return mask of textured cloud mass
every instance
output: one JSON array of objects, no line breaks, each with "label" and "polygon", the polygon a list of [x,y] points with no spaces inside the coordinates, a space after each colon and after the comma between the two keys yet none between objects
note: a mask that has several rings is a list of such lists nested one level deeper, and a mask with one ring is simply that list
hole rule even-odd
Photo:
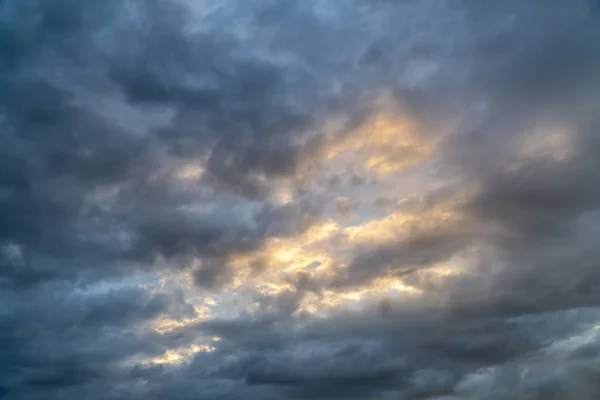
[{"label": "textured cloud mass", "polygon": [[598,105],[600,101],[600,6],[592,0],[394,0],[118,0],[0,0],[0,398],[12,400],[133,399],[329,400],[356,399],[502,400],[600,399],[600,211]]}]

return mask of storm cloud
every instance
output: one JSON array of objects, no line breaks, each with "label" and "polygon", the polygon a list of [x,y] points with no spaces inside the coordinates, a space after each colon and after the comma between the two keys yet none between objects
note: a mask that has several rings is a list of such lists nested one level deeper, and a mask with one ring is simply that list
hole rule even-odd
[{"label": "storm cloud", "polygon": [[600,395],[600,255],[597,244],[600,219],[598,107],[600,103],[600,7],[592,0],[423,1],[151,0],[0,0],[0,398],[19,399],[346,399],[597,399]]}]

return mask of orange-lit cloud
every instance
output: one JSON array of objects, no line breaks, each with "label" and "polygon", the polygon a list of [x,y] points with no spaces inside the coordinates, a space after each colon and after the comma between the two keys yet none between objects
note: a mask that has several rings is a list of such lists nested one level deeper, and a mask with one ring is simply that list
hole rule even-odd
[{"label": "orange-lit cloud", "polygon": [[349,157],[367,171],[373,172],[380,176],[415,166],[430,159],[435,152],[436,144],[433,135],[425,135],[420,125],[409,115],[389,96],[383,95],[375,101],[373,113],[366,117],[364,121],[350,131],[338,133],[332,137],[325,151],[325,159],[330,162],[342,157]]}]

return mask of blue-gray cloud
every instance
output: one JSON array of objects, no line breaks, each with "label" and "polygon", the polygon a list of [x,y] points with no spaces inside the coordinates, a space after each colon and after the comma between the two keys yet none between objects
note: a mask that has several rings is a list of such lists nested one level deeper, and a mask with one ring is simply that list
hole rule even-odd
[{"label": "blue-gray cloud", "polygon": [[[598,398],[597,336],[600,278],[596,240],[600,190],[596,182],[598,142],[596,105],[600,99],[600,16],[597,1],[463,0],[304,2],[260,0],[211,2],[159,1],[0,0],[0,397],[10,399],[282,399],[411,399]],[[285,290],[249,298],[230,289],[238,277],[233,263],[279,239],[297,237],[336,211],[349,219],[367,216],[360,203],[341,200],[345,187],[369,189],[384,178],[359,177],[354,169],[339,171],[348,184],[335,177],[313,183],[302,172],[324,170],[323,157],[332,138],[324,128],[333,118],[345,119],[349,131],[362,122],[383,90],[391,95],[406,114],[423,126],[447,126],[422,135],[438,146],[424,173],[448,184],[421,201],[423,213],[450,204],[457,221],[440,228],[417,224],[409,236],[356,246],[338,236],[330,244],[347,263],[322,280],[303,272],[288,278]],[[301,307],[308,295],[326,302],[326,295],[368,286],[391,275],[421,293],[418,297],[375,299],[360,309],[336,309],[318,318]],[[199,293],[223,293],[249,303],[248,310],[234,317],[215,315],[203,319],[183,293],[144,280],[147,275],[162,277],[190,270],[190,282]],[[432,265],[457,257],[475,245],[487,251],[464,273],[437,280],[427,274]],[[184,362],[169,365],[142,362],[214,337],[211,351],[199,351]],[[274,200],[282,182],[294,186],[296,198],[285,204]],[[162,334],[152,325],[165,318],[184,322]],[[372,198],[375,208],[397,207],[398,201]],[[256,262],[248,268],[257,275],[271,267]],[[198,176],[181,178],[181,171],[190,166]]]}]

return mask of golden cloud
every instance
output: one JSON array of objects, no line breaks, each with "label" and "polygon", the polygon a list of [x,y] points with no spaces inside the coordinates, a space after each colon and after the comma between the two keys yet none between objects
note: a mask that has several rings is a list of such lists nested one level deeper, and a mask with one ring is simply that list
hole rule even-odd
[{"label": "golden cloud", "polygon": [[436,143],[434,139],[423,134],[421,125],[408,114],[402,111],[400,106],[388,95],[383,95],[375,101],[373,114],[368,117],[360,124],[349,132],[336,133],[331,136],[325,150],[325,161],[332,161],[344,156],[350,155],[354,164],[358,160],[358,164],[368,171],[374,172],[378,175],[384,175],[413,167],[431,158],[436,149]]}]

